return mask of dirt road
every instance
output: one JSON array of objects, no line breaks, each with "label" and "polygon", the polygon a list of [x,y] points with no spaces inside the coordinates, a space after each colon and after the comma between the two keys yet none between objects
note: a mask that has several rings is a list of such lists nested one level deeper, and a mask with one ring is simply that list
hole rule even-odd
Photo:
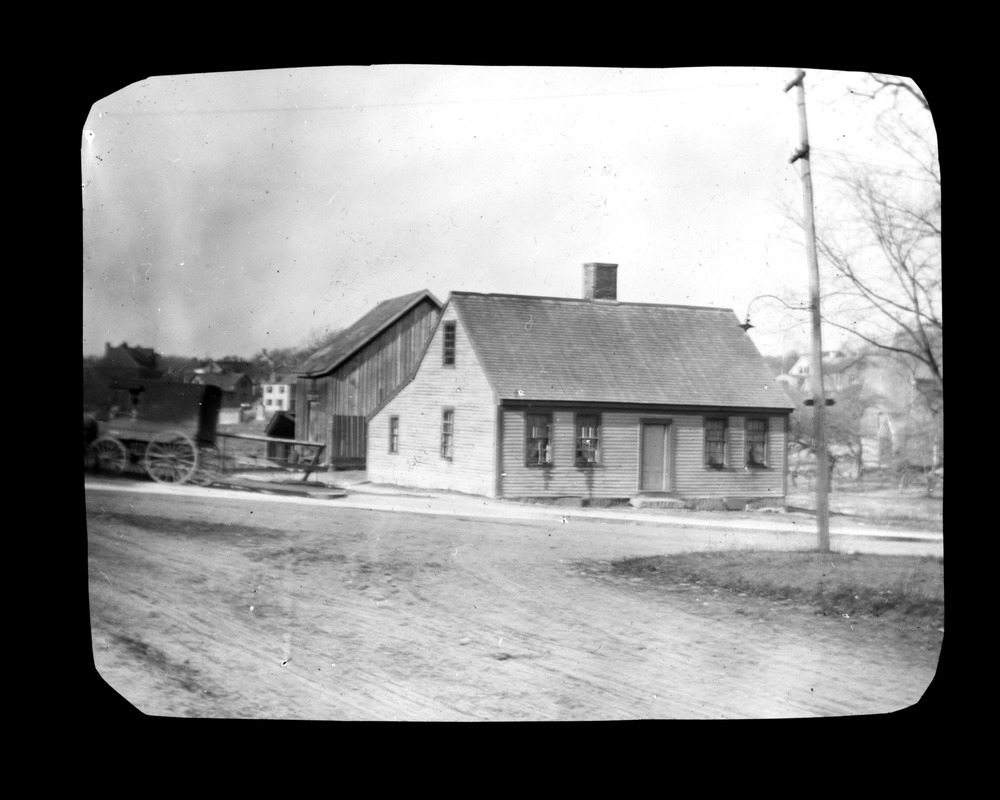
[{"label": "dirt road", "polygon": [[935,675],[938,652],[884,634],[873,623],[827,618],[782,604],[720,598],[688,586],[664,595],[613,577],[606,565],[614,558],[693,549],[699,533],[625,524],[518,520],[511,523],[340,509],[334,503],[282,504],[248,497],[237,500],[87,491],[91,617],[95,665],[101,677],[140,711],[157,716],[340,720],[598,720],[807,717],[891,712],[917,703]]}]

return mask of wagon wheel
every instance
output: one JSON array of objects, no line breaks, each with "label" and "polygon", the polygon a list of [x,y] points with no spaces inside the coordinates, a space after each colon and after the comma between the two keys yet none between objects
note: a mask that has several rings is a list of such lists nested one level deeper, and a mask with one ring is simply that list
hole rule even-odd
[{"label": "wagon wheel", "polygon": [[95,440],[90,446],[94,466],[97,472],[105,473],[113,475],[121,475],[129,462],[129,454],[122,442],[112,436],[102,435]]},{"label": "wagon wheel", "polygon": [[198,450],[193,441],[185,434],[173,431],[156,434],[147,447],[145,457],[145,466],[148,473],[155,481],[163,483],[183,483],[189,480],[195,472],[198,464]]},{"label": "wagon wheel", "polygon": [[199,485],[208,486],[219,480],[223,471],[223,465],[221,453],[214,444],[199,446],[197,468],[191,480]]}]

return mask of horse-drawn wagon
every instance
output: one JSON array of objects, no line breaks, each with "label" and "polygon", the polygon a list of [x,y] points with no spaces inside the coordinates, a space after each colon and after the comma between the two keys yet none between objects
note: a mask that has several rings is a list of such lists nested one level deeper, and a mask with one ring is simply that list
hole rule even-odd
[{"label": "horse-drawn wagon", "polygon": [[164,382],[149,382],[117,390],[122,402],[117,405],[122,411],[103,421],[85,413],[84,426],[85,463],[103,474],[120,475],[128,469],[145,472],[157,482],[181,484],[191,482],[205,484],[218,480],[225,471],[252,472],[278,469],[303,472],[303,481],[321,467],[323,443],[247,433],[218,431],[222,394],[219,386]]},{"label": "horse-drawn wagon", "polygon": [[[121,415],[102,421],[85,418],[85,442],[92,466],[99,471],[110,474],[120,474],[131,466],[141,468],[155,481],[165,483],[183,483],[208,479],[218,468],[218,451],[216,447],[216,433],[221,403],[221,391],[218,387],[181,383],[150,383],[130,389],[129,409]],[[92,440],[87,446],[88,426]]]}]

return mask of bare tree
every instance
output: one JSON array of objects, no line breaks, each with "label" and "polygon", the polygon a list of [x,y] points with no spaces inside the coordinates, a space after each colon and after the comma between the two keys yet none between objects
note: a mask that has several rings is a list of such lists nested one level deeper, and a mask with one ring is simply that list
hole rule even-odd
[{"label": "bare tree", "polygon": [[337,328],[326,327],[312,329],[306,341],[300,349],[302,353],[307,356],[323,348],[335,341],[343,332],[343,328]]},{"label": "bare tree", "polygon": [[929,118],[929,103],[918,87],[908,79],[871,73],[867,78],[867,85],[853,94],[868,99],[887,96],[892,102],[878,117],[877,128],[884,141],[903,159],[897,166],[888,167],[845,160],[831,176],[854,212],[849,218],[821,225],[817,232],[817,245],[825,275],[824,323],[848,331],[872,346],[924,367],[933,392],[943,400],[943,341],[941,243],[941,179],[936,140]]},{"label": "bare tree", "polygon": [[[835,392],[836,402],[824,415],[828,448],[827,453],[830,465],[828,492],[833,490],[834,466],[843,465],[856,477],[860,477],[864,469],[864,442],[873,433],[867,429],[867,412],[879,408],[883,399],[861,382],[854,382]],[[808,453],[814,460],[816,456],[816,445],[813,408],[805,406],[804,402],[809,392],[797,388],[788,390],[797,407],[796,413],[792,415],[789,433],[791,444],[795,450]]]},{"label": "bare tree", "polygon": [[333,342],[344,330],[339,328],[316,328],[311,331],[304,342],[299,346],[263,350],[252,358],[256,362],[267,362],[270,366],[271,370],[278,373],[292,373],[314,353]]},{"label": "bare tree", "polygon": [[909,95],[921,105],[925,111],[930,111],[930,106],[924,94],[915,83],[907,79],[881,73],[867,73],[867,77],[874,86],[868,91],[861,90],[854,93],[874,98],[880,92],[887,92],[897,97],[901,93]]}]

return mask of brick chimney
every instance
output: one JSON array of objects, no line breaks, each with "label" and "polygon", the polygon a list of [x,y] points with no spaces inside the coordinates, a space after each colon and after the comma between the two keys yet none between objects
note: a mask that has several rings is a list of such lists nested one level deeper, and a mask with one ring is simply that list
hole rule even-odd
[{"label": "brick chimney", "polygon": [[592,301],[598,300],[617,301],[617,264],[592,262],[583,264],[583,298]]}]

